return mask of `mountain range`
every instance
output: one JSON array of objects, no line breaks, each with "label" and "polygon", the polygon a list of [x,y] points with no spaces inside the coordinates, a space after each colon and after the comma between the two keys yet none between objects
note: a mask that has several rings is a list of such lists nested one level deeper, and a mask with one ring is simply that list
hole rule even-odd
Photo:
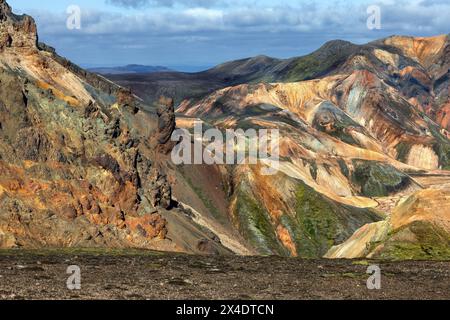
[{"label": "mountain range", "polygon": [[[128,247],[203,254],[276,255],[315,258],[448,259],[450,255],[450,105],[449,93],[450,40],[448,35],[425,38],[395,36],[362,45],[341,41],[329,42],[310,55],[283,60],[261,56],[226,63],[200,73],[161,72],[141,74],[111,74],[106,77],[82,69],[56,53],[54,49],[38,41],[36,24],[30,16],[16,16],[4,0],[0,2],[0,248],[81,247]],[[221,129],[275,128],[280,130],[280,163],[276,175],[261,175],[265,163],[233,165],[174,165],[169,154],[175,145],[170,138],[176,127],[191,130],[198,119],[208,126]]]},{"label": "mountain range", "polygon": [[102,67],[88,68],[87,70],[93,73],[104,75],[130,74],[136,74],[160,72],[168,72],[173,70],[166,67],[158,66],[149,66],[145,65],[129,64],[131,65],[112,67]]}]

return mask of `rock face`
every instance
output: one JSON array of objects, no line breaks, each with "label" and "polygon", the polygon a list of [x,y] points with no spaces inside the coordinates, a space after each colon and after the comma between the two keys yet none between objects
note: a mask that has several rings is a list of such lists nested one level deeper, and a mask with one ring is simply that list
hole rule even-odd
[{"label": "rock face", "polygon": [[157,138],[158,148],[160,152],[167,153],[171,151],[174,145],[170,140],[173,132],[175,130],[176,124],[174,108],[174,103],[173,99],[161,96],[157,104],[158,128],[158,133]]},{"label": "rock face", "polygon": [[25,15],[19,16],[12,13],[11,7],[7,4],[5,0],[0,0],[0,49],[2,50],[6,48],[21,49],[28,49],[35,50],[37,45],[38,38],[36,25],[32,17]]},{"label": "rock face", "polygon": [[157,169],[152,169],[151,178],[151,187],[150,192],[151,204],[155,207],[162,207],[169,210],[172,205],[172,192],[171,187],[167,180],[166,176],[161,174]]},{"label": "rock face", "polygon": [[[166,166],[167,162],[150,141],[156,140],[168,150],[168,139],[174,128],[173,104],[168,103],[166,108],[157,116],[132,95],[131,91],[85,71],[56,54],[52,48],[38,42],[35,24],[31,17],[14,15],[6,2],[0,0],[0,239],[0,248],[25,247],[132,247],[198,253],[204,253],[204,248],[198,248],[199,241],[212,240],[216,237],[188,218],[185,212],[175,206],[167,176],[174,174]],[[216,253],[227,254],[231,252],[215,241],[210,249]],[[186,238],[174,240],[167,237],[174,230],[186,234]]]}]

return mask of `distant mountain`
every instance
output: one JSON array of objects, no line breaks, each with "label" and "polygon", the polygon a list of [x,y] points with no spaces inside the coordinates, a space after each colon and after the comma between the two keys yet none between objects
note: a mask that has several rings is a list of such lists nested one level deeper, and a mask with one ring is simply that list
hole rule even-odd
[{"label": "distant mountain", "polygon": [[286,59],[279,59],[261,55],[223,63],[205,71],[194,73],[174,72],[143,74],[112,74],[108,76],[109,79],[123,86],[131,87],[135,93],[149,103],[157,100],[160,95],[170,95],[178,103],[185,99],[199,99],[219,89],[241,84],[258,83],[291,82],[309,80],[339,72],[353,56],[362,55],[370,51],[375,44],[358,45],[342,40],[333,40],[325,44],[319,49],[308,55]]},{"label": "distant mountain", "polygon": [[140,74],[160,72],[167,72],[174,71],[166,67],[160,66],[150,66],[134,64],[130,64],[130,65],[114,67],[103,67],[89,68],[88,70],[91,72],[100,74],[105,75],[110,75],[131,74]]},{"label": "distant mountain", "polygon": [[[265,56],[258,56],[224,63],[208,70],[196,73],[171,72],[146,74],[119,74],[107,76],[109,79],[121,85],[129,87],[140,97],[148,103],[156,101],[160,95],[170,95],[179,104],[185,99],[199,100],[219,89],[242,84],[273,83],[289,83],[315,79],[350,72],[356,69],[364,69],[376,75],[401,92],[404,97],[444,128],[450,131],[450,106],[447,102],[449,75],[448,77],[449,35],[427,38],[419,38],[395,36],[366,44],[358,45],[342,40],[329,41],[319,49],[308,55],[286,59],[278,59]],[[434,90],[434,95],[428,94]]]}]

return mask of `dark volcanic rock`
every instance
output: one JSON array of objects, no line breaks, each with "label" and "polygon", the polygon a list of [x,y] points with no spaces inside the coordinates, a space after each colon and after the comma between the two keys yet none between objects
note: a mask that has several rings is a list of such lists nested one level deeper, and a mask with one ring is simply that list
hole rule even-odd
[{"label": "dark volcanic rock", "polygon": [[165,209],[169,209],[172,204],[172,192],[171,187],[167,180],[166,176],[160,173],[158,169],[154,168],[152,171],[150,178],[151,182],[150,193],[151,202],[154,207],[161,207]]},{"label": "dark volcanic rock", "polygon": [[33,18],[27,15],[20,16],[13,14],[10,6],[4,0],[0,0],[0,49],[13,47],[22,48],[28,48],[36,50],[37,40],[37,29]]},{"label": "dark volcanic rock", "polygon": [[159,150],[164,153],[167,153],[171,151],[174,145],[170,140],[172,134],[175,129],[176,125],[175,115],[174,110],[174,103],[173,99],[164,97],[160,97],[159,101],[157,105],[158,125],[158,133],[157,140],[159,144]]}]

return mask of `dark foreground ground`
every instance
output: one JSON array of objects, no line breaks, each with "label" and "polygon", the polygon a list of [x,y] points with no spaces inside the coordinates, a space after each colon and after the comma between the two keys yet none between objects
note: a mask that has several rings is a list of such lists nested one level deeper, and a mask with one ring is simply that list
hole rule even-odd
[{"label": "dark foreground ground", "polygon": [[[450,299],[450,262],[392,262],[312,260],[289,259],[274,257],[222,257],[194,256],[138,251],[112,251],[104,252],[74,250],[70,251],[0,251],[0,299],[7,299]],[[367,290],[366,282],[370,275],[365,273],[370,264],[379,264],[382,273],[380,290]],[[81,270],[81,289],[72,291],[67,288],[67,268],[71,265],[78,265]]]}]

